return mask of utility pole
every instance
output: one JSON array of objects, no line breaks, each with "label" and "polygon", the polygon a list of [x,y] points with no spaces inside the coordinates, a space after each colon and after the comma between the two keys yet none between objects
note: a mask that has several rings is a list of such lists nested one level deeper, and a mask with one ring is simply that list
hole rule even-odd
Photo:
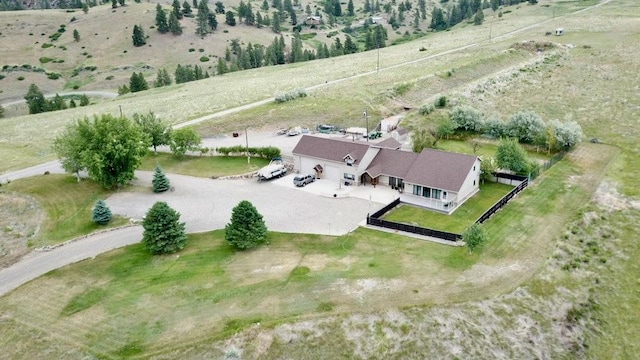
[{"label": "utility pole", "polygon": [[366,128],[366,135],[365,133],[366,140],[368,143],[369,137],[369,133],[368,120],[368,116],[366,106],[363,114],[365,120]]},{"label": "utility pole", "polygon": [[380,55],[379,51],[380,47],[379,46],[379,42],[377,45],[377,63],[376,72],[379,72],[380,64]]},{"label": "utility pole", "polygon": [[250,158],[248,142],[248,128],[245,128],[245,135],[246,145],[247,161],[249,165],[250,163]]}]

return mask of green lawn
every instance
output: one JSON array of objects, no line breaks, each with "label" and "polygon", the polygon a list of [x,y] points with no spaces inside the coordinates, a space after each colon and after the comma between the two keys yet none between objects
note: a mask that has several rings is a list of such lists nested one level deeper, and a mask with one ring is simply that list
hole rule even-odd
[{"label": "green lawn", "polygon": [[97,230],[124,225],[129,222],[125,219],[115,216],[110,223],[104,226],[97,225],[92,222],[92,208],[97,200],[107,198],[112,192],[102,188],[94,182],[89,180],[84,180],[78,183],[74,175],[52,175],[37,176],[16,180],[1,187],[4,189],[33,196],[44,209],[46,216],[38,234],[31,241],[30,245],[41,246],[59,243]]},{"label": "green lawn", "polygon": [[508,185],[490,182],[480,185],[480,191],[468,200],[450,215],[448,215],[406,204],[402,204],[389,212],[382,217],[386,220],[398,222],[461,234],[483,214],[487,210],[505,195],[514,188]]},{"label": "green lawn", "polygon": [[171,173],[201,177],[218,177],[243,174],[256,171],[268,164],[270,161],[262,158],[251,158],[249,164],[246,157],[226,156],[186,156],[179,158],[171,154],[165,153],[158,153],[157,155],[151,154],[144,158],[139,170],[154,170],[156,163],[160,165],[166,173]]}]

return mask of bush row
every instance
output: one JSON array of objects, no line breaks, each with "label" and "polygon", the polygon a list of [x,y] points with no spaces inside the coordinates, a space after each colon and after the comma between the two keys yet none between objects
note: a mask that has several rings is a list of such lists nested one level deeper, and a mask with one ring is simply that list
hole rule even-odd
[{"label": "bush row", "polygon": [[238,146],[226,147],[219,147],[215,150],[220,154],[225,156],[234,155],[242,155],[247,153],[247,149],[250,156],[271,159],[278,157],[281,155],[280,149],[276,147],[249,147],[248,150],[246,146],[236,145]]},{"label": "bush row", "polygon": [[276,94],[275,98],[275,102],[277,103],[281,103],[293,100],[297,98],[304,97],[308,96],[307,95],[306,91],[303,89],[298,89],[285,93],[280,93]]}]

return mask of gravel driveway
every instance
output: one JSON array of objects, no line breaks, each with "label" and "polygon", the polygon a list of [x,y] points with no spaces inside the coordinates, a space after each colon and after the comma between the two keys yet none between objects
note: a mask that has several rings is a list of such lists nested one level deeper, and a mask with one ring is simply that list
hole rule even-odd
[{"label": "gravel driveway", "polygon": [[181,221],[186,222],[186,232],[200,232],[223,228],[230,220],[232,209],[242,200],[249,200],[263,216],[268,228],[275,231],[297,233],[312,233],[332,235],[342,235],[352,230],[365,219],[368,212],[374,211],[382,205],[373,202],[356,198],[330,198],[269,182],[258,182],[254,179],[238,180],[216,180],[171,174],[167,175],[175,190],[157,194],[151,192],[152,172],[138,171],[136,185],[148,187],[148,192],[125,192],[112,195],[106,201],[113,213],[130,218],[141,219],[152,205],[157,201],[164,201],[181,214]]}]

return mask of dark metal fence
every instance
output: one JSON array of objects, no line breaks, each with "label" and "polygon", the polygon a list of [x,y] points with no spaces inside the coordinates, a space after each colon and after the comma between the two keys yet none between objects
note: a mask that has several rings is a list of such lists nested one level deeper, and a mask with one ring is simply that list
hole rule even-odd
[{"label": "dark metal fence", "polygon": [[462,238],[460,234],[451,233],[418,226],[411,225],[389,221],[380,219],[381,216],[396,206],[400,204],[400,199],[397,199],[392,202],[373,214],[367,217],[367,224],[369,225],[383,227],[389,229],[412,233],[420,235],[433,237],[454,242]]},{"label": "dark metal fence", "polygon": [[538,168],[533,171],[529,174],[529,178],[530,180],[534,180],[536,178],[542,173],[547,170],[551,167],[556,163],[563,159],[567,152],[565,151],[561,151],[548,160],[544,163]]},{"label": "dark metal fence", "polygon": [[[506,205],[510,200],[527,187],[529,182],[526,177],[518,176],[521,178],[522,182],[508,193],[476,220],[476,223],[481,224],[487,220],[496,212]],[[517,176],[516,174],[511,176]]]}]

